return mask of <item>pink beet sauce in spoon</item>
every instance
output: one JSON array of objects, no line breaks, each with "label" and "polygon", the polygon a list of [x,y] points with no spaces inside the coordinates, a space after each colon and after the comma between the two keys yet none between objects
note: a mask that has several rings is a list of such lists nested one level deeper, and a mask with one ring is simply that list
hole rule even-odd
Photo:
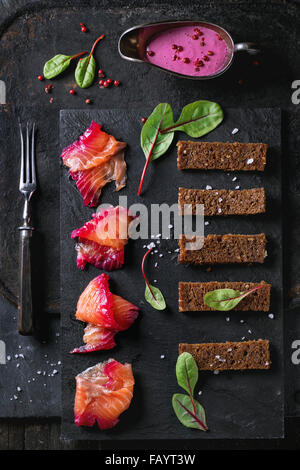
[{"label": "pink beet sauce in spoon", "polygon": [[215,31],[206,27],[186,26],[176,28],[172,28],[154,36],[147,45],[146,60],[151,63],[171,71],[181,74],[193,76],[206,76],[214,74],[222,70],[226,61],[227,53],[227,46],[223,38]]}]

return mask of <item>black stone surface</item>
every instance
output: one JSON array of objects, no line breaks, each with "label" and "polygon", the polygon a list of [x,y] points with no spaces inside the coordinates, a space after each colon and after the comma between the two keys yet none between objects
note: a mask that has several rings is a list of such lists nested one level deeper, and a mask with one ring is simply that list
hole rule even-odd
[{"label": "black stone surface", "polygon": [[[9,116],[0,145],[1,185],[5,190],[0,205],[0,238],[1,260],[0,267],[0,292],[12,302],[16,302],[17,249],[15,242],[15,230],[20,202],[19,196],[14,191],[18,176],[10,156],[14,157],[19,148],[13,130],[16,123],[16,114],[20,113],[24,119],[36,113],[35,108],[41,108],[39,127],[44,139],[38,144],[45,155],[39,163],[39,172],[43,175],[43,188],[35,204],[46,209],[35,213],[37,231],[43,239],[42,263],[45,267],[39,287],[44,293],[42,298],[46,312],[59,313],[59,263],[48,263],[50,259],[58,259],[59,232],[58,227],[58,168],[56,159],[58,154],[58,113],[61,108],[82,108],[85,98],[90,97],[95,102],[92,106],[105,108],[121,106],[138,107],[142,104],[152,106],[167,99],[173,105],[181,105],[199,98],[215,100],[224,106],[255,107],[280,106],[283,110],[284,216],[285,252],[284,262],[285,310],[287,393],[286,414],[296,416],[300,411],[299,391],[300,387],[299,366],[291,363],[292,343],[299,338],[300,259],[299,234],[300,223],[299,172],[299,149],[300,107],[291,101],[292,81],[300,78],[299,44],[300,18],[298,1],[230,1],[226,0],[199,2],[177,0],[171,4],[165,1],[121,0],[0,0],[0,79],[5,80],[7,88],[7,103],[2,112]],[[216,22],[230,30],[235,41],[251,40],[260,43],[263,53],[258,57],[259,65],[253,67],[253,58],[241,54],[236,56],[233,66],[225,75],[216,80],[198,83],[164,75],[145,66],[141,66],[120,60],[116,46],[118,35],[128,27],[147,21],[193,17]],[[122,87],[112,90],[99,90],[97,86],[79,91],[76,97],[69,96],[68,91],[74,84],[73,68],[54,81],[53,104],[48,103],[50,96],[44,93],[45,82],[39,82],[35,77],[41,73],[44,61],[59,51],[69,53],[79,50],[85,50],[103,30],[107,37],[96,51],[96,59],[109,75],[122,80]],[[90,30],[87,34],[80,34],[79,21],[84,21]],[[51,187],[44,186],[46,174],[51,180]],[[0,314],[5,318],[9,311],[4,306]],[[10,334],[17,334],[12,323]],[[52,210],[47,211],[49,199]],[[5,142],[11,140],[11,148]]]},{"label": "black stone surface", "polygon": [[[60,339],[60,331],[59,318],[53,316],[48,328],[48,334],[42,341],[32,337],[26,337],[16,334],[16,309],[0,297],[0,334],[1,348],[0,367],[0,418],[26,418],[55,417],[60,415],[60,380],[61,374]],[[5,353],[2,357],[2,347],[4,343]]]},{"label": "black stone surface", "polygon": [[[268,240],[268,257],[263,265],[243,266],[215,266],[210,273],[203,268],[177,265],[177,240],[154,240],[157,250],[146,265],[151,280],[156,279],[165,296],[168,307],[165,312],[154,311],[144,300],[145,286],[140,267],[145,248],[161,230],[153,232],[149,226],[148,239],[131,241],[126,253],[126,262],[124,268],[111,274],[111,289],[140,307],[140,317],[128,332],[118,335],[116,349],[88,355],[70,355],[69,351],[82,343],[83,325],[73,320],[78,298],[89,281],[99,274],[99,270],[92,267],[83,272],[77,270],[74,241],[70,239],[71,231],[89,220],[94,210],[83,206],[81,195],[69,179],[67,170],[62,168],[61,179],[61,306],[63,364],[62,381],[62,435],[67,438],[82,439],[173,439],[268,438],[283,437],[284,401],[283,364],[283,328],[281,198],[281,116],[279,109],[226,109],[224,123],[204,138],[213,141],[267,142],[269,146],[267,170],[262,174],[211,172],[181,172],[177,170],[175,141],[186,136],[178,133],[169,154],[152,164],[147,174],[142,199],[136,195],[139,180],[144,164],[144,157],[140,148],[140,115],[149,116],[149,109],[136,110],[62,111],[60,127],[61,147],[65,147],[76,139],[94,119],[119,140],[127,142],[126,160],[128,164],[128,180],[126,188],[120,193],[113,192],[112,184],[104,189],[100,202],[118,205],[120,195],[128,196],[128,207],[135,203],[144,203],[151,212],[151,204],[176,204],[179,186],[203,188],[208,184],[217,189],[265,187],[267,196],[267,212],[265,216],[212,218],[206,228],[205,233],[266,233]],[[171,395],[180,389],[176,383],[175,370],[179,342],[203,342],[234,341],[260,338],[270,338],[272,367],[270,371],[255,371],[239,373],[200,373],[198,390],[203,390],[200,401],[205,406],[210,432],[201,434],[185,428],[177,421],[171,406]],[[111,357],[118,360],[132,362],[136,385],[132,406],[112,431],[101,432],[97,429],[76,428],[73,422],[74,378],[82,370]],[[266,313],[225,313],[217,312],[184,314],[178,312],[178,281],[220,280],[232,281],[266,281],[272,283],[272,298],[271,311],[275,317],[272,321]],[[234,137],[231,132],[235,128],[241,129]]]}]

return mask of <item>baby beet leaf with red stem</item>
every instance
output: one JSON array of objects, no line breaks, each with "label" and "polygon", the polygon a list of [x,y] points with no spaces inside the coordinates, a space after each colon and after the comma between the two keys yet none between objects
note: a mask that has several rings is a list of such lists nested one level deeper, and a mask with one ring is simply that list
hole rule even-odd
[{"label": "baby beet leaf with red stem", "polygon": [[87,53],[87,51],[85,51],[71,56],[60,54],[56,55],[45,63],[43,71],[44,77],[47,79],[51,79],[57,76],[66,70],[69,66],[72,60],[78,57]]},{"label": "baby beet leaf with red stem", "polygon": [[173,113],[170,105],[166,103],[160,103],[148,118],[143,127],[141,134],[141,146],[144,152],[146,158],[146,162],[142,174],[138,190],[138,194],[140,197],[145,176],[149,163],[163,155],[169,148],[173,140],[174,132],[170,132],[165,135],[160,134],[160,130],[168,127],[173,124]]},{"label": "baby beet leaf with red stem", "polygon": [[198,368],[196,363],[191,354],[185,352],[178,357],[176,365],[176,375],[178,384],[188,393],[188,395],[182,394],[174,394],[172,398],[172,403],[176,416],[183,425],[190,428],[195,428],[204,431],[208,430],[206,422],[206,418],[204,409],[199,402],[194,399],[193,395],[195,386],[198,380]]},{"label": "baby beet leaf with red stem", "polygon": [[156,287],[151,285],[148,281],[147,276],[146,276],[144,267],[146,258],[152,250],[152,248],[150,248],[145,254],[142,261],[142,273],[145,280],[146,285],[145,294],[145,299],[151,306],[157,310],[164,310],[166,309],[166,305],[165,300],[161,291]]},{"label": "baby beet leaf with red stem", "polygon": [[92,85],[94,80],[96,67],[96,62],[93,55],[95,47],[100,40],[104,38],[104,34],[97,38],[92,47],[91,51],[89,55],[78,62],[75,72],[75,79],[77,84],[82,88],[86,88]]},{"label": "baby beet leaf with red stem", "polygon": [[178,120],[176,123],[167,128],[160,130],[161,135],[169,132],[182,131],[194,138],[198,138],[210,132],[218,126],[223,121],[223,112],[218,103],[204,100],[200,100],[189,104],[184,107]]},{"label": "baby beet leaf with red stem", "polygon": [[206,293],[204,297],[204,303],[209,307],[215,310],[222,311],[227,311],[231,310],[237,306],[242,299],[264,287],[264,284],[261,284],[247,291],[243,292],[238,291],[231,289],[217,289],[213,291]]}]

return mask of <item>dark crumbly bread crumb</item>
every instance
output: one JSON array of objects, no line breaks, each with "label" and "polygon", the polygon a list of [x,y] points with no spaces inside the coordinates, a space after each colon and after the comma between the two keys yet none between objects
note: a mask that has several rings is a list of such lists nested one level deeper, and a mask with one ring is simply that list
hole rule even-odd
[{"label": "dark crumbly bread crumb", "polygon": [[190,249],[189,244],[195,245],[203,240],[203,237],[188,237],[181,235],[179,242],[179,246],[180,250],[178,258],[178,262],[182,264],[186,264],[190,263],[199,265],[206,264],[212,265],[217,264],[246,263],[256,262],[257,263],[263,263],[266,255],[266,239],[265,234],[244,235],[232,234],[220,235],[210,234],[204,238],[204,243],[201,249]]},{"label": "dark crumbly bread crumb", "polygon": [[265,286],[250,294],[240,301],[240,303],[232,310],[243,311],[269,311],[270,305],[270,299],[271,285],[261,281],[260,283],[244,282],[179,282],[179,311],[183,312],[192,311],[213,311],[213,309],[204,304],[204,297],[206,293],[219,289],[231,289],[244,292],[254,288],[262,284]]},{"label": "dark crumbly bread crumb", "polygon": [[179,344],[179,354],[186,352],[191,353],[197,363],[199,370],[236,370],[259,369],[269,369],[271,365],[269,347],[269,341],[260,339],[251,341],[239,342],[213,343],[189,344],[183,343]]},{"label": "dark crumbly bread crumb", "polygon": [[180,141],[177,143],[178,151],[177,165],[179,170],[190,169],[194,169],[236,171],[264,171],[266,163],[267,144],[261,143],[244,143],[236,142],[232,143],[226,142],[204,142]]},{"label": "dark crumbly bread crumb", "polygon": [[249,215],[265,213],[266,207],[266,198],[264,188],[257,188],[242,190],[227,190],[223,189],[219,190],[211,190],[189,189],[180,187],[178,194],[178,203],[181,214],[183,210],[186,215],[197,215],[197,205],[204,205],[204,216],[225,215]]}]

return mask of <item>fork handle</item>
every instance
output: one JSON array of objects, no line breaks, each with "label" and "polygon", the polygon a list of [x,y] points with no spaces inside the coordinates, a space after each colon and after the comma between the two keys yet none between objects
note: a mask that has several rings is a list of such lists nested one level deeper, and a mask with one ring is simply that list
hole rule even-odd
[{"label": "fork handle", "polygon": [[21,335],[29,335],[33,333],[33,314],[32,297],[31,274],[31,259],[30,244],[32,233],[32,227],[20,227],[19,263],[19,292],[18,315],[18,330]]}]

